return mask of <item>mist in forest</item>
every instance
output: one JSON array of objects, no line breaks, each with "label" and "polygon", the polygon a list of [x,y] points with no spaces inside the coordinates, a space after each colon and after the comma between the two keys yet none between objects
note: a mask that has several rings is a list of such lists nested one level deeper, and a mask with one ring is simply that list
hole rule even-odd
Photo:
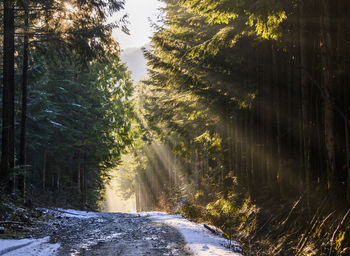
[{"label": "mist in forest", "polygon": [[106,187],[106,196],[105,200],[103,204],[103,209],[101,209],[105,212],[121,212],[125,213],[134,212],[136,211],[136,203],[135,196],[131,196],[129,199],[125,199],[121,196],[119,192],[120,188],[120,183],[116,178],[112,178],[111,182]]}]

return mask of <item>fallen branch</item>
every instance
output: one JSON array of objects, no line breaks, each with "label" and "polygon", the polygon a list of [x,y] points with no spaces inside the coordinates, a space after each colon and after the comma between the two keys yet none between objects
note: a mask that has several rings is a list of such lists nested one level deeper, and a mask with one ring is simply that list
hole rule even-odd
[{"label": "fallen branch", "polygon": [[216,235],[222,236],[223,238],[223,236],[222,232],[217,229],[218,228],[213,228],[206,224],[203,224],[203,226],[211,232]]},{"label": "fallen branch", "polygon": [[303,234],[297,246],[296,245],[297,253],[296,255],[300,255],[301,254],[303,249],[308,241],[314,229],[317,225],[317,223],[318,223],[326,203],[328,199],[329,194],[328,193],[320,204],[315,213],[310,223],[309,222],[309,226],[305,233]]},{"label": "fallen branch", "polygon": [[348,209],[348,210],[344,216],[342,220],[337,227],[334,232],[331,239],[330,244],[330,250],[328,255],[330,256],[332,252],[332,250],[334,239],[336,234],[339,230],[340,228],[344,223],[346,219],[350,212],[350,209]]},{"label": "fallen branch", "polygon": [[296,201],[289,213],[287,217],[282,223],[282,225],[285,225],[289,219],[293,212],[296,208],[299,203],[300,203],[303,196],[303,194],[302,194],[299,199],[300,200]]},{"label": "fallen branch", "polygon": [[259,229],[255,232],[254,236],[255,236],[262,230],[263,230],[264,227],[272,220],[273,216],[271,216]]}]

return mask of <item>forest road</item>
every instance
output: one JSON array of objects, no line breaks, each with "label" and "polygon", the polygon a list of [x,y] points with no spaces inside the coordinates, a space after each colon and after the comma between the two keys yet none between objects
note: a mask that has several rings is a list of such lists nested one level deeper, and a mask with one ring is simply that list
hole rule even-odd
[{"label": "forest road", "polygon": [[65,217],[57,217],[52,220],[38,224],[36,230],[35,237],[50,236],[52,243],[58,243],[61,245],[57,253],[60,256],[74,255],[93,256],[114,256],[118,255],[135,256],[149,255],[154,256],[164,256],[168,255],[179,256],[192,255],[186,248],[184,240],[180,233],[174,228],[163,223],[151,219],[145,216],[141,216],[136,214],[112,213],[96,213],[94,217],[85,218]]}]

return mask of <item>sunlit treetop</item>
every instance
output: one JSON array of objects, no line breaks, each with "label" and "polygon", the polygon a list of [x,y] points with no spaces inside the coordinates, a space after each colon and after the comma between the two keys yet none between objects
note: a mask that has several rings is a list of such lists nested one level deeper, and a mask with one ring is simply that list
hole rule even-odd
[{"label": "sunlit treetop", "polygon": [[119,44],[113,40],[112,31],[116,27],[127,32],[125,17],[113,23],[108,23],[107,18],[115,12],[124,8],[124,1],[116,0],[49,0],[47,1],[32,1],[29,7],[33,14],[37,13],[30,18],[33,25],[30,34],[30,40],[37,42],[46,42],[50,49],[54,49],[60,52],[70,51],[74,51],[88,61],[92,57],[104,58],[107,50],[110,54],[119,53]]},{"label": "sunlit treetop", "polygon": [[75,0],[76,3],[78,7],[86,7],[97,10],[100,16],[104,18],[105,18],[113,13],[122,10],[124,7],[124,0]]},{"label": "sunlit treetop", "polygon": [[278,40],[281,35],[279,29],[280,25],[287,17],[287,10],[290,9],[292,3],[285,3],[280,1],[272,0],[216,0],[181,0],[182,5],[193,12],[206,17],[206,21],[211,24],[228,24],[239,17],[246,19],[246,25],[252,28],[258,36],[267,39]]},{"label": "sunlit treetop", "polygon": [[224,1],[206,0],[202,1],[198,0],[181,0],[182,4],[186,7],[190,9],[194,12],[206,17],[208,23],[223,23],[227,24],[232,20],[238,17],[239,13],[246,1],[238,1],[222,0]]}]

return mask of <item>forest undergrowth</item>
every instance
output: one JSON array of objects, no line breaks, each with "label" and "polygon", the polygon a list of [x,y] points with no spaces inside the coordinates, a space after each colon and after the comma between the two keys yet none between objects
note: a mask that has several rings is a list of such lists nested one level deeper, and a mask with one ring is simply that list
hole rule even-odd
[{"label": "forest undergrowth", "polygon": [[195,201],[186,201],[177,212],[196,222],[202,222],[213,225],[222,230],[226,238],[240,242],[245,255],[338,255],[348,255],[350,251],[350,238],[348,234],[349,229],[350,219],[348,219],[349,211],[344,211],[344,207],[338,207],[342,203],[325,193],[312,199],[313,204],[308,208],[307,202],[304,195],[293,199],[284,200],[280,198],[261,191],[260,195],[253,201],[243,189],[238,189],[239,191],[228,195],[226,199],[221,198],[206,205],[199,204]]}]

